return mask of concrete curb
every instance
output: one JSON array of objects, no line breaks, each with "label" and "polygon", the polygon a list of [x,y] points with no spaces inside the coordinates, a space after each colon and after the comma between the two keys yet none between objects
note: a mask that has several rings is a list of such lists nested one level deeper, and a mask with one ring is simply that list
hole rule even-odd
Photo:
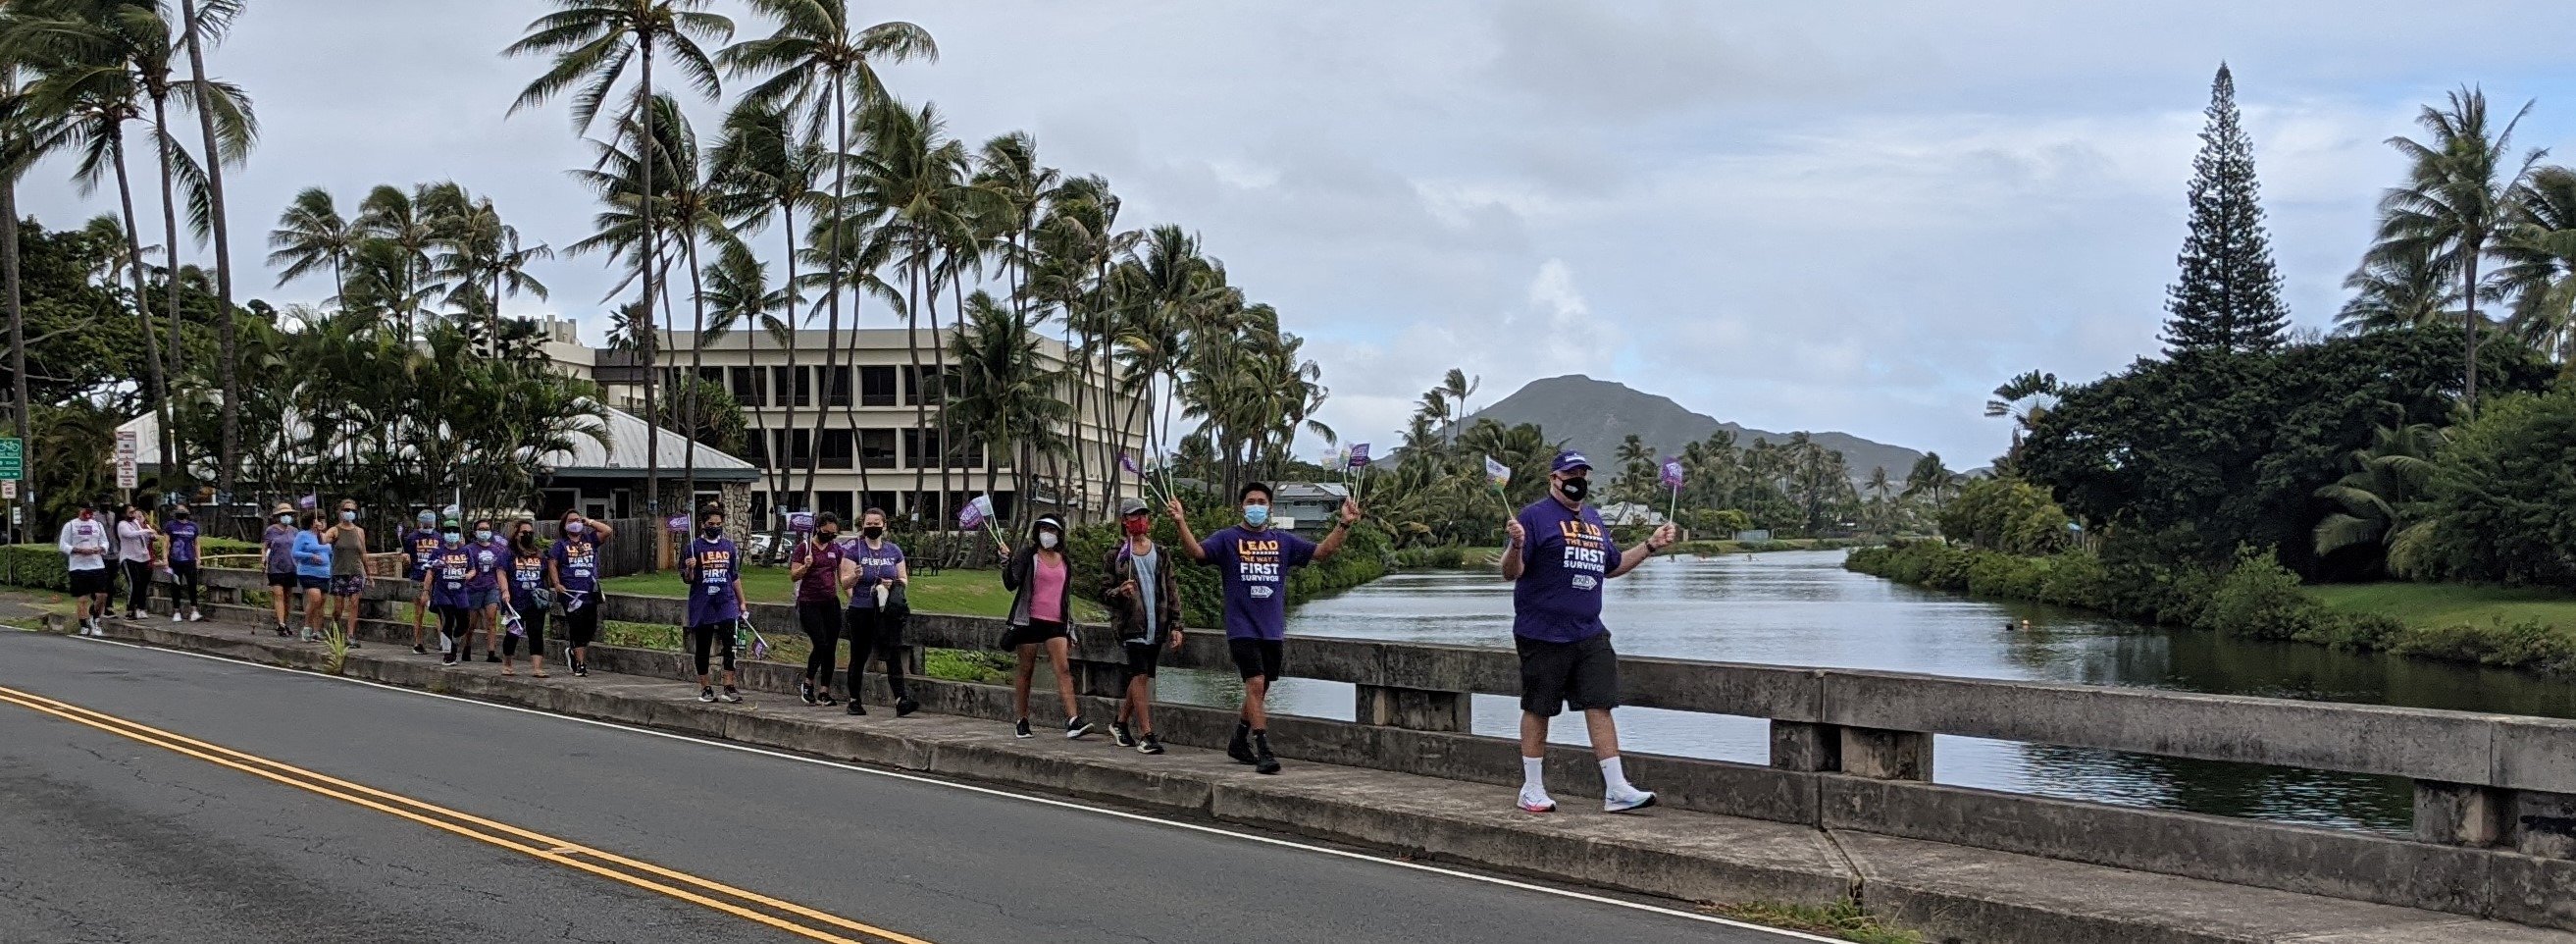
[{"label": "concrete curb", "polygon": [[[1261,777],[1209,750],[1177,746],[1160,759],[1057,738],[1013,741],[991,720],[924,713],[897,722],[884,712],[863,719],[785,703],[749,684],[755,703],[711,708],[672,680],[601,672],[601,664],[652,663],[663,653],[595,659],[590,679],[502,677],[477,664],[451,668],[380,642],[348,654],[344,676],[480,700],[1046,794],[1095,799],[1154,812],[1241,824],[1540,879],[1698,903],[1765,901],[1823,905],[1848,897],[1935,940],[2009,944],[2317,942],[2363,944],[2452,941],[2576,944],[2575,934],[2430,912],[2087,865],[1946,844],[1676,810],[1641,816],[1608,816],[1578,810],[1537,818],[1509,809],[1507,789],[1369,769],[1300,762],[1289,777]],[[164,624],[106,621],[108,636],[145,645],[321,672],[330,657],[321,647],[247,632],[237,623]]]}]

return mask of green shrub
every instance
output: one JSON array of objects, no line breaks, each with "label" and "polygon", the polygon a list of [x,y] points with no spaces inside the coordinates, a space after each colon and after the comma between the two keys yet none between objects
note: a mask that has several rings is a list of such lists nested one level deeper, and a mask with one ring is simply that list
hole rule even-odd
[{"label": "green shrub", "polygon": [[2414,632],[2391,648],[2400,654],[2505,667],[2531,668],[2557,672],[2576,670],[2576,637],[2535,619],[2506,624],[2498,620],[2488,627],[2456,626]]},{"label": "green shrub", "polygon": [[66,559],[53,542],[0,545],[0,584],[59,591],[69,590],[69,583]]},{"label": "green shrub", "polygon": [[2089,550],[2078,548],[2064,552],[2049,559],[2045,575],[2035,598],[2047,603],[2098,610],[2107,608],[2109,596],[2108,572],[2100,558]]},{"label": "green shrub", "polygon": [[2298,576],[2279,564],[2271,552],[2241,549],[2234,566],[2217,581],[2205,607],[2196,614],[2192,626],[2246,638],[2270,640],[2293,640],[2317,625],[2324,612],[2323,606],[2302,589]]}]

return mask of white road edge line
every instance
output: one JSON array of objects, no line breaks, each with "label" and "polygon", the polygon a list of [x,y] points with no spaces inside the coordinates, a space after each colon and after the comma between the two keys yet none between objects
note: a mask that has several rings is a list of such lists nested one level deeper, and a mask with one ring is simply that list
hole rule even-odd
[{"label": "white road edge line", "polygon": [[1104,807],[812,757],[753,746],[421,690],[364,679],[328,675],[216,655],[183,651],[96,637],[69,638],[151,652],[192,657],[323,680],[336,681],[695,744],[1095,814],[1358,861],[1362,861],[1519,890],[1804,941],[1846,944],[1843,940],[1734,920],[1722,917],[1457,870],[1356,851],[1326,847]]}]

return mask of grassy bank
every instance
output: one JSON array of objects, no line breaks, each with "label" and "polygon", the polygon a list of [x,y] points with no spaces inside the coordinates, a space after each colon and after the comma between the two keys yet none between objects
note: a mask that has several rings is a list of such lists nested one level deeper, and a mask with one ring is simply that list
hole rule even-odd
[{"label": "grassy bank", "polygon": [[[1788,539],[1762,542],[1741,542],[1732,540],[1686,541],[1666,550],[1665,555],[1708,557],[1770,552],[1828,550],[1867,546],[1870,542],[1854,539]],[[1390,561],[1396,570],[1488,569],[1498,565],[1503,548],[1496,546],[1469,546],[1465,547],[1414,547],[1391,552]]]},{"label": "grassy bank", "polygon": [[[919,612],[998,617],[1007,615],[1014,595],[1003,589],[998,571],[949,569],[935,575],[915,573],[907,594],[912,607]],[[684,598],[687,587],[675,571],[610,578],[602,584],[611,593]],[[753,602],[786,603],[793,600],[793,587],[785,568],[759,568],[746,569],[742,577],[744,595]],[[1105,618],[1105,612],[1086,600],[1076,599],[1077,618],[1093,622]]]},{"label": "grassy bank", "polygon": [[2419,584],[2306,587],[2268,554],[2242,553],[2226,566],[2210,567],[2103,558],[2081,548],[2043,557],[2016,556],[1926,541],[1856,551],[1845,564],[1848,569],[1920,586],[1984,596],[2072,606],[2139,620],[2263,640],[2307,642],[2437,660],[2576,675],[2576,597],[2525,589]]}]

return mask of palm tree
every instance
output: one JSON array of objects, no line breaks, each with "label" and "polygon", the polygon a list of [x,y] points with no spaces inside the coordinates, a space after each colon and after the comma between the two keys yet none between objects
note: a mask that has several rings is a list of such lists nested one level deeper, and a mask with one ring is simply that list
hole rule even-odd
[{"label": "palm tree", "polygon": [[2007,455],[2017,455],[2025,434],[2033,430],[2055,404],[2064,388],[2054,374],[2033,370],[2017,376],[1994,389],[1992,398],[1985,406],[1984,415],[1991,418],[2009,417],[2011,422],[2011,448]]},{"label": "palm tree", "polygon": [[[705,295],[710,319],[707,331],[709,344],[721,339],[726,332],[739,329],[745,334],[745,350],[750,351],[753,339],[765,331],[789,352],[791,374],[794,348],[790,326],[777,313],[793,311],[794,298],[789,287],[770,288],[767,266],[745,246],[737,244],[721,252],[705,274]],[[761,410],[745,410],[753,434],[762,445],[763,472],[771,493],[782,494],[786,486],[781,462],[767,460],[766,425]],[[794,429],[792,414],[785,428]]]},{"label": "palm tree", "polygon": [[1958,486],[1961,476],[1947,468],[1937,453],[1927,453],[1916,461],[1908,473],[1902,497],[1910,499],[1921,497],[1926,499],[1937,509],[1943,506],[1947,498]]},{"label": "palm tree", "polygon": [[2479,280],[2479,261],[2494,248],[2494,240],[2511,225],[2514,205],[2544,149],[2532,149],[2518,156],[2511,153],[2513,133],[2532,105],[2528,102],[2499,129],[2492,129],[2483,90],[2467,87],[2449,94],[2447,108],[2423,107],[2417,122],[2430,134],[2429,144],[2398,136],[2386,141],[2411,161],[2408,184],[2383,193],[2378,241],[2370,251],[2373,255],[2423,253],[2442,267],[2460,271],[2465,349],[2463,409],[2474,416],[2477,390],[2477,353],[2484,323],[2478,311],[2479,294],[2495,292]]},{"label": "palm tree", "polygon": [[2335,483],[2319,488],[2314,496],[2338,507],[2314,527],[2315,552],[2322,557],[2354,546],[2377,545],[2393,569],[2406,557],[2405,550],[2430,536],[2429,521],[2413,520],[2409,506],[2420,499],[2433,468],[2432,458],[2448,438],[2446,430],[2432,423],[2404,423],[2402,412],[2397,412],[2393,424],[2375,428],[2372,445],[2347,455],[2347,473]]},{"label": "palm tree", "polygon": [[1645,444],[1639,434],[1629,432],[1623,438],[1615,453],[1615,458],[1623,467],[1629,464],[1650,461],[1654,456],[1654,450]]},{"label": "palm tree", "polygon": [[461,204],[462,190],[450,184],[417,187],[411,192],[389,184],[376,185],[362,202],[354,226],[362,238],[359,255],[373,254],[374,276],[393,281],[377,286],[391,306],[384,314],[400,318],[401,337],[407,342],[418,336],[417,317],[428,294],[432,293],[433,254],[445,240],[438,203]]},{"label": "palm tree", "polygon": [[24,109],[18,68],[0,61],[0,305],[4,305],[9,324],[10,368],[12,379],[13,435],[24,444],[31,437],[31,405],[27,373],[16,188],[19,179],[38,156],[29,145],[46,134],[40,124],[45,119]]},{"label": "palm tree", "polygon": [[[243,163],[250,143],[248,135],[228,144],[219,134],[214,109],[198,107],[201,150],[208,155],[233,154],[232,159],[211,158],[206,162],[207,182],[205,190],[215,259],[218,311],[218,349],[222,410],[217,491],[227,495],[233,493],[240,462],[240,388],[238,384],[239,334],[233,302],[233,275],[224,184],[224,167]],[[218,41],[242,6],[241,0],[208,0],[202,17],[196,0],[180,0],[193,99],[201,103],[219,100],[215,85],[207,77],[203,45]]]},{"label": "palm tree", "polygon": [[1889,500],[1894,490],[1894,485],[1885,466],[1875,466],[1864,488],[1870,496],[1876,519],[1876,532],[1883,534],[1889,530],[1890,507]]},{"label": "palm tree", "polygon": [[[1039,350],[1039,334],[1014,312],[1006,310],[986,292],[976,291],[965,302],[962,327],[948,339],[958,367],[959,395],[953,405],[958,430],[1012,456],[1016,516],[1024,519],[1034,514],[1031,498],[1036,461],[1062,448],[1064,441],[1057,427],[1070,416],[1070,406],[1055,394],[1062,370],[1046,364]],[[985,491],[994,491],[999,461],[985,463]]]},{"label": "palm tree", "polygon": [[[553,0],[557,10],[531,22],[522,38],[504,50],[505,56],[552,54],[551,67],[528,85],[511,105],[510,113],[538,105],[579,84],[571,110],[576,133],[585,132],[616,89],[630,61],[638,65],[640,78],[628,111],[639,120],[632,139],[639,154],[657,140],[652,69],[657,53],[668,52],[688,83],[710,99],[720,91],[717,71],[699,43],[720,43],[732,38],[732,20],[703,10],[707,0]],[[636,255],[647,319],[658,289],[655,270],[660,258],[652,214],[642,214],[641,245]],[[659,422],[647,429],[647,509],[657,518],[660,509]],[[647,415],[655,415],[658,339],[643,348]],[[658,194],[653,178],[654,158],[636,162],[642,176],[632,193]]]},{"label": "palm tree", "polygon": [[[923,373],[919,332],[921,315],[928,313],[934,338],[938,335],[937,295],[952,267],[942,258],[951,248],[969,239],[980,207],[992,195],[966,183],[969,157],[960,141],[944,137],[944,122],[932,105],[914,111],[891,99],[883,99],[866,109],[867,146],[850,158],[855,172],[854,190],[837,202],[843,227],[855,227],[854,219],[882,220],[866,236],[872,245],[861,251],[882,255],[902,273],[904,288],[901,306],[906,316],[918,426],[931,429],[930,409],[939,410],[935,456],[942,479],[941,500],[945,500],[954,450],[945,417],[950,385],[943,372],[930,376]],[[944,366],[946,346],[933,344],[934,361]],[[917,388],[926,382],[932,388],[926,395]]]},{"label": "palm tree", "polygon": [[334,279],[334,300],[338,301],[345,291],[346,269],[364,235],[340,214],[329,191],[321,187],[309,187],[299,192],[281,214],[276,227],[269,233],[267,264],[280,269],[277,285],[281,287],[327,266]]},{"label": "palm tree", "polygon": [[438,228],[446,231],[429,275],[447,285],[447,301],[468,316],[482,314],[486,324],[487,357],[500,356],[502,334],[500,302],[505,296],[530,295],[541,301],[549,297],[548,287],[528,273],[529,264],[553,259],[553,250],[545,244],[525,246],[517,228],[504,222],[490,198],[473,199],[452,217],[439,221]]},{"label": "palm tree", "polygon": [[2460,297],[2445,267],[2438,264],[2419,246],[2408,250],[2367,254],[2361,266],[2345,279],[2342,286],[2356,293],[2336,314],[2337,330],[2351,333],[2431,328],[2457,317],[2451,307]]},{"label": "palm tree", "polygon": [[[783,109],[744,102],[726,115],[725,136],[711,155],[714,176],[732,196],[737,215],[733,225],[744,234],[755,232],[776,215],[785,239],[786,276],[776,309],[761,308],[743,299],[767,294],[750,290],[767,282],[766,270],[745,253],[743,262],[729,262],[731,256],[719,256],[717,271],[710,274],[711,291],[718,297],[719,322],[754,316],[785,351],[789,384],[797,374],[798,345],[794,334],[807,318],[798,311],[803,281],[797,268],[805,244],[796,222],[799,208],[818,215],[826,206],[827,195],[815,189],[824,155],[819,144],[794,141]],[[764,438],[765,466],[774,474],[771,493],[785,494],[790,450],[775,450],[789,455],[772,455]],[[797,430],[795,402],[790,389],[780,389],[772,396],[785,406],[784,429]],[[810,466],[799,511],[813,509],[812,470]],[[858,460],[862,495],[870,489],[864,454]],[[745,350],[749,350],[759,332],[745,331]],[[831,344],[827,342],[826,378],[832,375]],[[787,313],[783,322],[768,313],[773,310]]]},{"label": "palm tree", "polygon": [[2563,365],[2576,364],[2576,170],[2554,166],[2535,169],[2515,206],[2515,221],[2499,240],[2495,253],[2503,263],[2494,276],[2501,288],[2517,300],[2508,325],[2517,335],[2557,358]]},{"label": "palm tree", "polygon": [[1440,389],[1446,401],[1454,409],[1454,415],[1449,422],[1452,427],[1469,415],[1468,400],[1481,385],[1481,376],[1470,378],[1459,368],[1452,367],[1447,371]]}]

